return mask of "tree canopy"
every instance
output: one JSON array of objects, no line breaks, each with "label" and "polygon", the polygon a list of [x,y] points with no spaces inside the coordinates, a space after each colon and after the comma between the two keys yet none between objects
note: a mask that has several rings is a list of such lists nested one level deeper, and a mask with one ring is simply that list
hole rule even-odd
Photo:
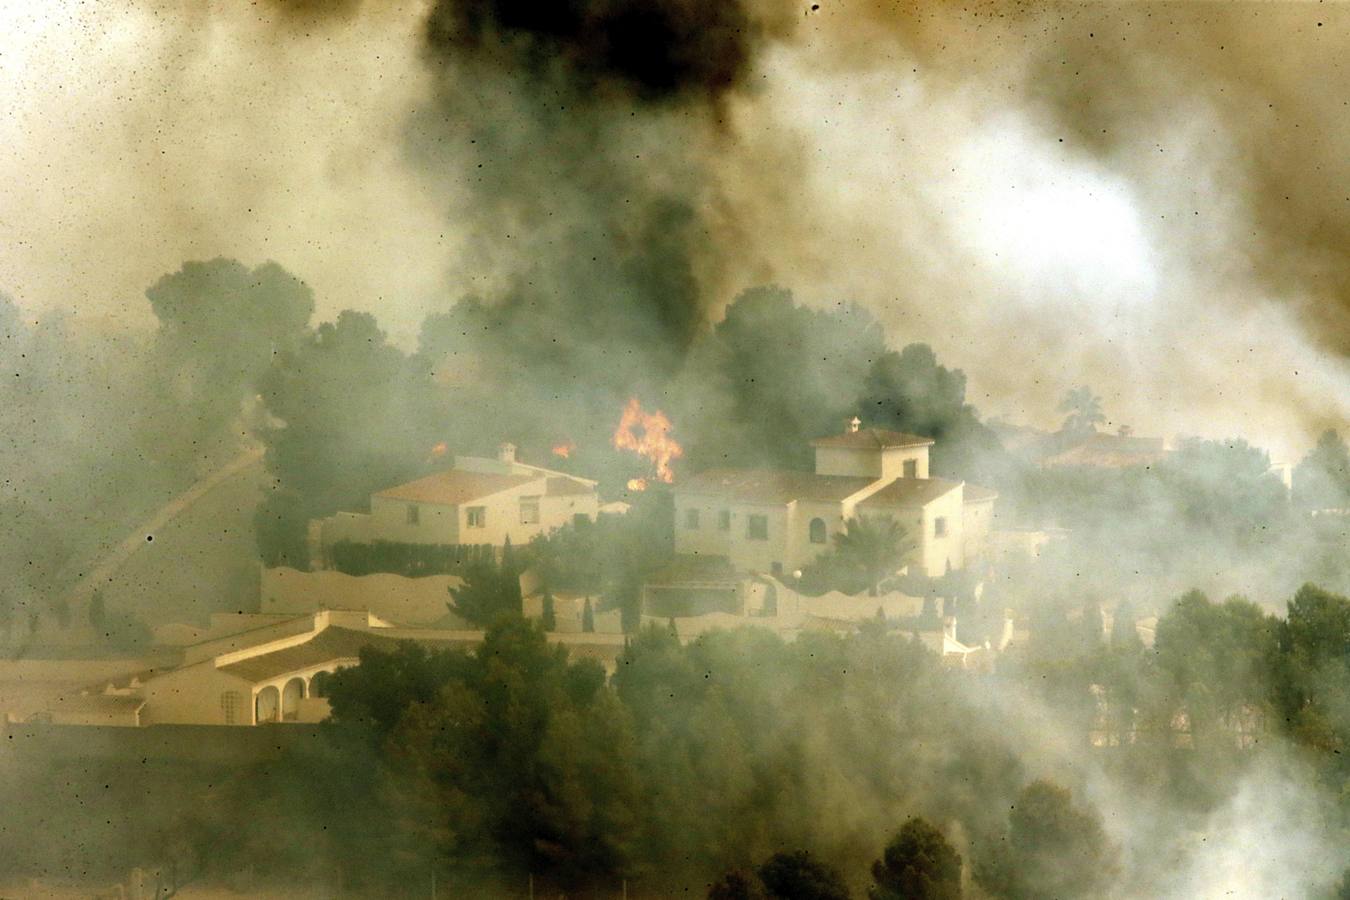
[{"label": "tree canopy", "polygon": [[873,885],[868,894],[870,900],[960,900],[963,894],[961,884],[962,858],[948,842],[940,830],[922,818],[915,817],[907,820],[898,833],[887,845],[881,858],[872,865]]}]

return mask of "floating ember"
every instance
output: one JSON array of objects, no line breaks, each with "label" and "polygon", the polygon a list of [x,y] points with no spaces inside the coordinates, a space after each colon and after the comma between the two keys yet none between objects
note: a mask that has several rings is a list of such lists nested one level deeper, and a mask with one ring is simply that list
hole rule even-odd
[{"label": "floating ember", "polygon": [[575,444],[569,440],[555,445],[551,448],[551,452],[556,456],[565,459],[569,458],[571,453],[575,448]]}]

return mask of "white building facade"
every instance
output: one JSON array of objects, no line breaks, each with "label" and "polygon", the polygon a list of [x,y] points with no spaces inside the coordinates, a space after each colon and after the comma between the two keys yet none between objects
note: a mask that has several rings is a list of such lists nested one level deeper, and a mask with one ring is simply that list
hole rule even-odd
[{"label": "white building facade", "polygon": [[417,544],[503,546],[508,539],[517,546],[578,519],[596,520],[599,504],[595,481],[516,461],[514,445],[502,444],[497,458],[455,457],[453,467],[417,480],[379,491],[371,496],[369,513],[341,513],[311,523],[311,555],[316,562],[324,557],[323,549],[343,541],[369,543],[380,541]]},{"label": "white building facade", "polygon": [[682,555],[726,558],[738,571],[780,574],[796,571],[827,550],[850,518],[887,518],[899,523],[916,546],[909,565],[933,576],[962,568],[982,555],[991,523],[996,492],[961,482],[929,477],[929,455],[932,439],[877,429],[863,429],[855,418],[845,433],[814,441],[815,471],[720,469],[700,473],[675,487],[675,551]]}]

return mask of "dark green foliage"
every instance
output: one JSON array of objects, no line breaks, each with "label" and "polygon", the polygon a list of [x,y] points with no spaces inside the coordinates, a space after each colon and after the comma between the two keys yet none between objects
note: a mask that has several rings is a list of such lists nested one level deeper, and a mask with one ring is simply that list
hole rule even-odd
[{"label": "dark green foliage", "polygon": [[544,630],[549,632],[556,631],[557,627],[555,601],[551,592],[546,587],[542,599],[542,605],[540,623]]},{"label": "dark green foliage", "polygon": [[1067,414],[1061,428],[1063,434],[1076,437],[1092,434],[1098,425],[1106,421],[1106,417],[1102,410],[1100,397],[1093,393],[1089,387],[1084,385],[1070,390],[1065,394],[1058,407],[1058,411]]},{"label": "dark green foliage", "polygon": [[808,469],[813,458],[809,440],[841,431],[847,418],[855,414],[858,393],[869,368],[884,350],[884,334],[871,315],[856,307],[841,305],[832,310],[815,310],[794,303],[791,293],[775,286],[746,290],[727,308],[725,316],[692,349],[675,394],[682,399],[674,420],[690,435],[688,463],[693,469],[730,465],[772,465]]},{"label": "dark green foliage", "polygon": [[869,891],[869,900],[960,900],[962,893],[961,885],[962,859],[938,828],[918,817],[908,820],[887,846],[881,859],[872,864],[873,887]]},{"label": "dark green foliage", "polygon": [[778,900],[848,900],[850,894],[839,873],[832,868],[814,859],[805,850],[788,853],[776,853],[756,870],[770,898]]},{"label": "dark green foliage", "polygon": [[302,338],[314,307],[312,290],[272,261],[251,270],[237,261],[219,258],[204,262],[186,262],[179,271],[164,276],[145,292],[160,325],[156,348],[161,357],[157,368],[168,380],[167,398],[191,408],[195,416],[221,424],[238,414],[241,398],[254,391],[276,354],[290,350]]},{"label": "dark green foliage", "polygon": [[1046,781],[1036,781],[1026,787],[1018,796],[1009,816],[1007,835],[976,868],[976,875],[983,886],[996,896],[1017,900],[1100,897],[1115,874],[1116,851],[1107,839],[1099,816],[1093,810],[1075,805],[1068,790]]},{"label": "dark green foliage", "polygon": [[489,555],[464,567],[461,571],[463,582],[459,588],[449,588],[453,601],[452,610],[470,622],[480,626],[487,626],[503,616],[520,616],[523,609],[518,566],[507,542],[500,563]]},{"label": "dark green foliage", "polygon": [[388,770],[381,801],[395,818],[395,839],[424,859],[440,859],[464,869],[526,871],[560,885],[577,885],[626,872],[636,829],[637,782],[629,720],[612,693],[603,689],[603,672],[592,662],[568,664],[565,650],[548,645],[542,630],[517,618],[498,621],[475,654],[427,654],[409,647],[394,654],[367,650],[360,667],[340,671],[322,684],[337,724],[367,728],[385,754]]},{"label": "dark green foliage", "polygon": [[584,602],[582,617],[582,631],[586,633],[593,633],[595,629],[594,612],[591,600],[588,596]]},{"label": "dark green foliage", "polygon": [[597,523],[586,520],[571,523],[531,542],[528,548],[531,560],[549,589],[598,596],[600,610],[620,609],[624,632],[634,632],[640,621],[641,589],[646,576],[669,559],[673,542],[672,529],[673,510],[669,492],[654,490],[638,494],[628,514],[622,517],[602,516]]},{"label": "dark green foliage", "polygon": [[1325,753],[1325,758],[1337,760],[1342,775],[1350,773],[1350,654],[1350,599],[1306,584],[1289,603],[1286,620],[1279,626],[1273,685],[1273,694],[1279,718],[1297,741]]},{"label": "dark green foliage", "polygon": [[899,352],[885,351],[878,356],[866,375],[857,404],[858,412],[867,425],[935,438],[931,462],[932,474],[963,479],[998,475],[1006,464],[997,438],[979,419],[973,407],[965,402],[966,376],[961,370],[950,370],[938,364],[935,354],[927,344],[910,344]]},{"label": "dark green foliage", "polygon": [[844,531],[834,536],[835,547],[803,570],[803,588],[810,593],[838,590],[852,594],[866,588],[871,596],[877,595],[880,584],[904,564],[917,545],[893,519],[861,517],[846,520]]},{"label": "dark green foliage", "polygon": [[1167,681],[1166,691],[1188,715],[1195,741],[1209,740],[1216,729],[1233,723],[1246,707],[1264,709],[1270,693],[1269,664],[1275,646],[1276,622],[1253,604],[1241,598],[1232,598],[1218,606],[1198,592],[1190,592],[1179,599],[1159,622],[1153,652],[1157,669]]},{"label": "dark green foliage", "polygon": [[277,424],[261,430],[267,449],[267,465],[276,482],[257,513],[260,546],[265,564],[309,568],[304,529],[309,519],[366,507],[372,491],[402,482],[426,470],[428,450],[440,439],[427,412],[432,383],[421,379],[403,354],[389,343],[371,315],[346,310],[332,323],[323,323],[292,350],[279,353],[261,383],[263,402]]}]

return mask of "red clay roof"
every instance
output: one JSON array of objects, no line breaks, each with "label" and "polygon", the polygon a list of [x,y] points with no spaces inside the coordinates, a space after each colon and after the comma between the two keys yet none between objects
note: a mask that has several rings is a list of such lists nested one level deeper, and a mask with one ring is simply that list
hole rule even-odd
[{"label": "red clay roof", "polygon": [[832,447],[858,449],[881,449],[897,447],[925,446],[934,444],[934,440],[930,438],[876,428],[862,428],[855,432],[849,432],[817,439],[810,443],[815,447]]},{"label": "red clay roof", "polygon": [[795,500],[837,502],[842,500],[873,483],[874,479],[863,477],[820,475],[814,473],[785,470],[714,469],[700,473],[675,486],[679,492],[714,496],[736,502],[784,505]]},{"label": "red clay roof", "polygon": [[338,661],[356,659],[362,646],[373,646],[388,650],[397,643],[383,636],[337,627],[328,627],[306,642],[219,667],[219,670],[255,683],[268,680],[290,673]]},{"label": "red clay roof", "polygon": [[540,476],[499,475],[451,469],[377,492],[375,496],[383,498],[439,505],[458,505],[480,499],[534,481],[541,480]]},{"label": "red clay roof", "polygon": [[395,633],[387,635],[330,625],[306,642],[219,667],[220,670],[254,683],[270,680],[290,673],[338,662],[356,660],[362,648],[367,646],[386,651],[394,650],[401,642],[410,640],[432,647],[470,646],[481,640],[481,632],[445,632],[431,633],[418,629],[387,629]]},{"label": "red clay roof", "polygon": [[883,507],[887,508],[923,506],[959,487],[961,483],[938,479],[899,478],[860,502],[859,506],[866,508]]},{"label": "red clay roof", "polygon": [[548,496],[562,496],[587,495],[595,493],[594,487],[581,481],[568,477],[548,477],[546,492]]}]

